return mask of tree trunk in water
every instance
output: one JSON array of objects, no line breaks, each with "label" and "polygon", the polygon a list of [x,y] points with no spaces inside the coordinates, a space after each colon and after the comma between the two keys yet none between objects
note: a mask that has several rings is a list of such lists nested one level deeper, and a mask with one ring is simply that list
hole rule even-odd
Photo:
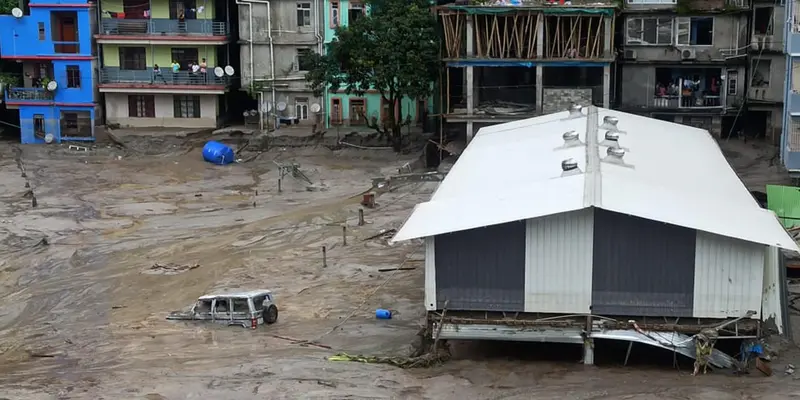
[{"label": "tree trunk in water", "polygon": [[395,151],[399,153],[402,149],[402,127],[401,122],[397,115],[395,115],[395,110],[400,111],[399,115],[402,115],[401,105],[397,99],[393,99],[392,104],[390,108],[389,113],[391,117],[392,124],[391,129],[391,140],[392,146]]}]

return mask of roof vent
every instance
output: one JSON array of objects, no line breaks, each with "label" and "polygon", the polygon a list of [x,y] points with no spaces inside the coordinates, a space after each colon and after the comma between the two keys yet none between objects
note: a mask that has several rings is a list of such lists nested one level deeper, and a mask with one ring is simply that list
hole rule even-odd
[{"label": "roof vent", "polygon": [[564,141],[564,145],[560,148],[567,148],[581,146],[584,144],[580,141],[578,132],[573,130],[566,132],[562,135]]},{"label": "roof vent", "polygon": [[580,169],[579,169],[577,161],[574,159],[570,158],[562,161],[561,166],[563,171],[561,177],[574,175],[582,173]]},{"label": "roof vent", "polygon": [[578,104],[574,104],[570,106],[569,110],[569,114],[567,118],[565,119],[572,119],[585,117],[585,116],[582,112],[583,107]]},{"label": "roof vent", "polygon": [[605,146],[611,148],[615,148],[620,149],[627,152],[628,149],[621,147],[619,143],[619,132],[608,131],[605,133],[604,140],[598,145]]},{"label": "roof vent", "polygon": [[619,147],[607,147],[607,155],[602,161],[607,163],[614,164],[630,168],[633,168],[633,166],[625,163],[624,158],[625,150]]},{"label": "roof vent", "polygon": [[611,116],[605,116],[602,125],[600,125],[599,129],[604,129],[612,132],[621,133],[625,133],[618,128],[618,118]]}]

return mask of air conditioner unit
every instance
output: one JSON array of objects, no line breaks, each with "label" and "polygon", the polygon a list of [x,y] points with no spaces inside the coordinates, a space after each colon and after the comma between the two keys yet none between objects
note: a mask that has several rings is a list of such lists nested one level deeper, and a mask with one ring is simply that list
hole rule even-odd
[{"label": "air conditioner unit", "polygon": [[631,60],[635,60],[637,57],[637,52],[634,50],[625,50],[623,55],[624,59]]},{"label": "air conditioner unit", "polygon": [[692,60],[697,58],[696,50],[694,49],[682,49],[681,52],[681,58],[684,60]]}]

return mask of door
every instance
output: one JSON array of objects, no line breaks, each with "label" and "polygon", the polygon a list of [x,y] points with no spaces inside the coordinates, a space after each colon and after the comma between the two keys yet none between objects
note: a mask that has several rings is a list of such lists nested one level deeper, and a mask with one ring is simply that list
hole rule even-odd
[{"label": "door", "polygon": [[223,324],[231,324],[231,315],[230,306],[229,302],[227,298],[218,298],[213,300],[212,309],[212,319],[216,322]]},{"label": "door", "polygon": [[[120,69],[125,70],[147,70],[146,61],[146,49],[143,47],[120,47],[119,51]],[[168,66],[159,66],[163,68],[168,68]]]},{"label": "door", "polygon": [[198,301],[193,308],[192,313],[193,314],[192,318],[198,320],[212,320],[212,313],[213,301],[209,300],[198,300]]},{"label": "door", "polygon": [[144,13],[149,7],[149,2],[144,2],[140,0],[122,0],[123,8],[125,15],[125,19],[144,19]]},{"label": "door", "polygon": [[239,297],[233,298],[231,300],[232,307],[231,320],[237,324],[241,324],[246,327],[250,325],[250,322],[252,314],[250,306],[249,299],[245,297]]},{"label": "door", "polygon": [[197,14],[196,5],[196,1],[192,0],[181,0],[177,1],[173,0],[169,2],[169,18],[173,20],[178,20],[181,13],[184,15],[184,19],[196,19],[196,12]]}]

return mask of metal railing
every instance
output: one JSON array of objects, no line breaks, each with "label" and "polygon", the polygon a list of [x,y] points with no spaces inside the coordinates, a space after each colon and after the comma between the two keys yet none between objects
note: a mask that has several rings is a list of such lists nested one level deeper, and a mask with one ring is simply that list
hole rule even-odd
[{"label": "metal railing", "polygon": [[723,106],[720,96],[704,95],[662,95],[664,96],[654,95],[652,106],[655,108],[676,109],[718,108]]},{"label": "metal railing", "polygon": [[6,92],[6,101],[17,101],[22,100],[27,101],[31,100],[42,101],[53,101],[53,93],[42,88],[8,88]]},{"label": "metal railing", "polygon": [[149,84],[162,85],[189,85],[204,86],[211,85],[228,86],[230,77],[217,77],[213,72],[213,68],[209,68],[206,73],[186,71],[173,72],[164,68],[160,73],[155,73],[152,69],[144,70],[126,70],[108,67],[100,69],[100,84],[128,83]]},{"label": "metal railing", "polygon": [[105,18],[101,20],[100,35],[127,36],[146,36],[153,35],[157,36],[174,35],[217,36],[227,36],[229,32],[226,22],[219,22],[208,20],[185,20],[182,23],[178,20],[164,19],[121,19]]}]

